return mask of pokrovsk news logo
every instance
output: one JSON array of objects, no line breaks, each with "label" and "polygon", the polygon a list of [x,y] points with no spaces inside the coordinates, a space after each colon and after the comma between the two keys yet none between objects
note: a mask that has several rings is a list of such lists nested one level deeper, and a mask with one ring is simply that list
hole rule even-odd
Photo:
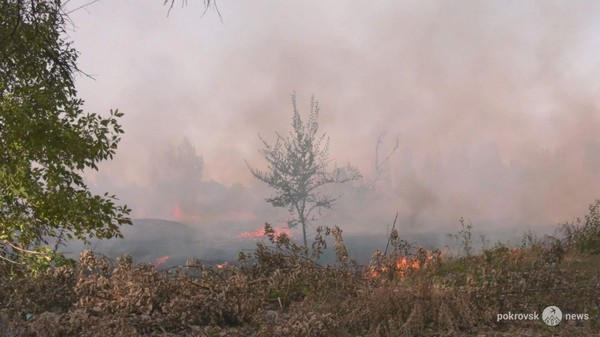
[{"label": "pokrovsk news logo", "polygon": [[[564,313],[556,306],[552,305],[545,308],[544,309],[541,314],[541,320],[547,325],[553,327],[558,326],[563,320],[589,320],[589,314],[585,313]],[[497,322],[504,321],[540,320],[540,316],[537,311],[526,313],[513,313],[509,311],[508,313],[497,314]]]},{"label": "pokrovsk news logo", "polygon": [[543,310],[542,315],[542,319],[545,324],[549,326],[557,326],[562,320],[562,311],[556,306],[548,306]]}]

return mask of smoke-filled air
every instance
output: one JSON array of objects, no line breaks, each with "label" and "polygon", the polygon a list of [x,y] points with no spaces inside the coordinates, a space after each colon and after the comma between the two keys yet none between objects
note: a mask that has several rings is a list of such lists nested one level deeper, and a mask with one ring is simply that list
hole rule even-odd
[{"label": "smoke-filled air", "polygon": [[[473,1],[456,3],[409,1],[368,3],[336,1],[256,1],[240,3],[225,1],[217,3],[221,16],[210,10],[202,17],[202,2],[190,2],[183,10],[176,5],[167,16],[161,3],[103,1],[72,15],[76,27],[70,34],[81,53],[80,68],[96,79],[79,76],[76,84],[88,110],[101,111],[116,107],[126,113],[122,123],[126,131],[115,159],[101,164],[99,171],[85,173],[94,191],[115,193],[133,209],[133,218],[158,218],[189,224],[201,239],[220,233],[233,238],[261,228],[265,220],[278,224],[287,220],[287,212],[274,209],[263,201],[271,192],[251,175],[244,161],[263,168],[259,135],[271,141],[277,132],[286,133],[291,129],[291,95],[296,92],[300,113],[307,113],[312,94],[320,103],[319,127],[330,137],[330,159],[339,165],[350,163],[359,169],[364,178],[344,187],[334,209],[324,213],[318,222],[343,226],[347,234],[385,234],[398,210],[398,227],[405,233],[453,232],[461,216],[484,232],[545,231],[584,212],[597,195],[600,179],[600,143],[595,132],[600,126],[597,93],[599,39],[596,3]],[[390,157],[376,169],[377,151],[380,161]]]},{"label": "smoke-filled air", "polygon": [[0,0],[0,336],[235,336],[239,337],[560,336],[590,336],[600,330],[600,171],[600,1],[490,1],[194,0]]}]

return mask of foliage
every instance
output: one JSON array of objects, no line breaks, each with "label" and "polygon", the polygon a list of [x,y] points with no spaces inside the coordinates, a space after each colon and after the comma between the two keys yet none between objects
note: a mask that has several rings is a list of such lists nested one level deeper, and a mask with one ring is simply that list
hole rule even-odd
[{"label": "foliage", "polygon": [[6,263],[21,264],[31,262],[35,265],[49,265],[52,251],[39,248],[49,237],[85,239],[89,237],[108,238],[120,236],[119,225],[131,223],[128,216],[130,210],[125,206],[116,206],[114,195],[92,195],[81,176],[84,169],[97,169],[98,161],[112,159],[123,131],[117,120],[124,114],[113,110],[106,119],[94,113],[84,113],[74,85],[74,77],[77,72],[77,52],[65,38],[65,25],[68,19],[59,0],[0,1],[0,46],[0,133],[0,258]]},{"label": "foliage", "polygon": [[597,200],[589,206],[589,212],[583,219],[579,218],[574,222],[564,224],[561,228],[567,244],[576,248],[580,252],[585,253],[600,254],[600,200]]},{"label": "foliage", "polygon": [[311,221],[315,219],[313,211],[319,212],[323,209],[331,209],[337,198],[322,194],[319,188],[329,184],[349,182],[360,178],[361,176],[357,169],[349,165],[345,167],[329,170],[329,159],[328,146],[329,140],[324,133],[320,135],[318,121],[319,106],[317,101],[311,98],[310,111],[307,121],[303,121],[297,107],[294,94],[292,100],[293,111],[292,124],[292,130],[287,138],[276,132],[276,141],[272,145],[261,138],[265,148],[260,152],[264,155],[268,165],[268,171],[262,171],[247,165],[254,177],[267,184],[276,191],[276,195],[265,200],[275,207],[285,207],[294,217],[289,223],[290,227],[301,225],[303,233],[304,247],[308,248],[306,232],[307,227]]},{"label": "foliage", "polygon": [[449,237],[459,242],[463,256],[470,257],[473,253],[472,229],[473,227],[471,223],[465,225],[465,221],[462,216],[459,220],[461,227],[457,233],[449,234]]}]

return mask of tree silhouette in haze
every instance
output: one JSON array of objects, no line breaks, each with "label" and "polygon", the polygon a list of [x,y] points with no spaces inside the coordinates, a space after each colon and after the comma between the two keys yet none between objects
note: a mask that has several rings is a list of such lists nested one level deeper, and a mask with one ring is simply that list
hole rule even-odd
[{"label": "tree silhouette in haze", "polygon": [[286,137],[277,132],[274,144],[270,144],[259,136],[264,145],[261,152],[267,162],[268,168],[266,172],[252,167],[247,163],[249,169],[253,176],[265,183],[275,190],[275,195],[265,200],[275,207],[285,207],[294,217],[287,223],[291,228],[299,224],[302,229],[304,246],[308,249],[307,236],[307,226],[316,219],[315,210],[319,215],[322,209],[331,209],[338,198],[321,193],[321,188],[326,185],[348,182],[362,178],[359,171],[350,165],[341,168],[335,167],[329,171],[330,162],[328,150],[329,140],[325,133],[318,135],[319,127],[318,122],[319,106],[317,100],[311,99],[310,110],[307,121],[303,121],[297,107],[295,95],[292,95],[293,114],[292,119],[292,129]]}]

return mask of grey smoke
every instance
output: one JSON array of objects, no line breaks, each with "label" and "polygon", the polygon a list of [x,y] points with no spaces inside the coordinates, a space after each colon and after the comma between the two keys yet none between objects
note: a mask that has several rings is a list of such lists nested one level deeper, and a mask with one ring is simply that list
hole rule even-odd
[{"label": "grey smoke", "polygon": [[73,16],[78,29],[71,34],[81,53],[81,68],[97,77],[95,82],[83,77],[77,82],[88,109],[102,112],[116,106],[126,113],[124,124],[126,134],[115,161],[102,164],[98,173],[90,172],[87,177],[96,190],[115,192],[134,209],[134,217],[172,219],[174,203],[179,203],[182,212],[193,215],[188,224],[202,232],[232,237],[241,231],[257,229],[265,221],[284,221],[287,214],[272,210],[263,201],[270,191],[253,180],[242,159],[260,164],[258,133],[266,137],[288,128],[291,114],[289,96],[295,89],[301,108],[306,109],[311,93],[321,101],[321,128],[331,136],[331,158],[358,166],[367,178],[373,175],[374,146],[380,133],[398,136],[400,145],[389,163],[387,176],[372,190],[358,184],[333,191],[344,195],[333,212],[323,215],[323,223],[340,225],[349,233],[384,233],[397,209],[400,213],[400,227],[403,233],[438,233],[456,230],[458,217],[464,216],[478,228],[489,231],[535,228],[545,229],[584,213],[600,188],[600,153],[598,99],[599,68],[595,57],[600,51],[600,23],[596,18],[600,5],[597,1],[486,1],[438,2],[406,1],[369,3],[340,1],[263,1],[219,3],[224,23],[215,15],[200,16],[200,3],[173,11],[167,19],[160,1],[104,1]]}]

